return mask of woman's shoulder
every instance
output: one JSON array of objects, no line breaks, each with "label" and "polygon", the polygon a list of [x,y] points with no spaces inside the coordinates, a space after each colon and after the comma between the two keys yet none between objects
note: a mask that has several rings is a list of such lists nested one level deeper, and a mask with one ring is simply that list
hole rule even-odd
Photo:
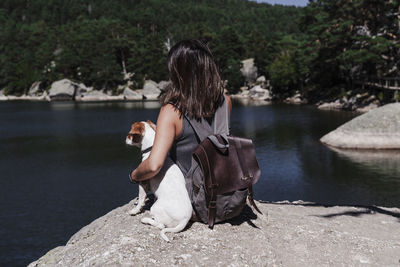
[{"label": "woman's shoulder", "polygon": [[182,129],[182,117],[180,111],[173,105],[169,103],[161,106],[161,108],[159,118],[160,118],[165,122],[173,126],[175,130],[175,139],[178,138],[181,133]]},{"label": "woman's shoulder", "polygon": [[171,116],[176,117],[181,117],[180,111],[179,111],[177,107],[176,107],[172,104],[171,103],[167,103],[167,104],[161,106],[161,108],[160,112],[162,112]]}]

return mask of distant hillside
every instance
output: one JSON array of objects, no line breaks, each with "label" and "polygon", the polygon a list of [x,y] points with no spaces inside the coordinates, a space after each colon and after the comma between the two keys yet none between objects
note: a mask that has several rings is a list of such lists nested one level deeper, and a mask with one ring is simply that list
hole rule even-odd
[{"label": "distant hillside", "polygon": [[144,78],[156,80],[167,79],[166,54],[169,46],[182,39],[204,37],[208,39],[223,74],[232,88],[240,86],[243,82],[237,73],[240,67],[240,60],[254,56],[261,75],[267,72],[267,66],[272,63],[274,54],[279,51],[279,41],[284,38],[291,40],[297,39],[299,35],[298,21],[302,13],[302,8],[275,6],[243,0],[176,0],[172,1],[164,0],[98,0],[94,1],[68,0],[1,0],[0,7],[0,88],[6,88],[7,92],[20,94],[27,90],[34,81],[42,81],[45,87],[57,79],[68,78],[83,82],[98,89],[115,90],[119,84],[124,83],[124,72],[135,74],[131,77],[134,88],[140,88]]}]

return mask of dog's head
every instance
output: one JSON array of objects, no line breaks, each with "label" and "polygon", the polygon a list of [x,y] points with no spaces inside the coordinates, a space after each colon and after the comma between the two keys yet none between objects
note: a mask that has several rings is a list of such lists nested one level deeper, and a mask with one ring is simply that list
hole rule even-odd
[{"label": "dog's head", "polygon": [[126,138],[126,144],[129,145],[134,146],[141,147],[142,143],[142,141],[146,133],[146,123],[151,129],[156,130],[156,125],[150,121],[148,120],[145,122],[136,122],[132,124],[131,129],[128,134]]}]

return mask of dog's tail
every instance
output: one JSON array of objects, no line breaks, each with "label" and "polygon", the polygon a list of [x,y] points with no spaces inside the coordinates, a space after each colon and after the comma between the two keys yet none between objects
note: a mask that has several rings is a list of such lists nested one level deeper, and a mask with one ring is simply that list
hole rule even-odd
[{"label": "dog's tail", "polygon": [[189,219],[185,219],[179,222],[177,226],[172,228],[165,228],[160,231],[160,234],[163,239],[167,242],[171,242],[170,241],[166,235],[165,233],[170,232],[176,233],[182,231],[184,229],[188,222],[190,218]]}]

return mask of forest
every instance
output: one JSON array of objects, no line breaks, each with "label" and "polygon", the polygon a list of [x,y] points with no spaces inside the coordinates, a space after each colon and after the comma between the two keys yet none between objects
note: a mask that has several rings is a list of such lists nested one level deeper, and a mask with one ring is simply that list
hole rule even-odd
[{"label": "forest", "polygon": [[286,94],[298,89],[311,98],[319,98],[342,93],[343,88],[352,88],[356,81],[367,81],[372,77],[399,77],[400,59],[400,15],[399,0],[340,0],[336,1],[322,0],[311,0],[306,7],[272,5],[244,0],[117,0],[113,1],[99,0],[1,0],[0,5],[0,89],[4,88],[7,94],[23,95],[35,81],[41,81],[44,90],[54,81],[65,78],[81,82],[98,90],[109,90],[115,92],[120,84],[126,83],[127,73],[134,89],[141,88],[145,79],[159,81],[168,79],[166,60],[168,49],[177,41],[190,38],[202,38],[208,41],[224,79],[228,79],[227,90],[234,92],[245,83],[240,73],[241,59],[254,58],[259,74],[270,80],[275,94]]}]

